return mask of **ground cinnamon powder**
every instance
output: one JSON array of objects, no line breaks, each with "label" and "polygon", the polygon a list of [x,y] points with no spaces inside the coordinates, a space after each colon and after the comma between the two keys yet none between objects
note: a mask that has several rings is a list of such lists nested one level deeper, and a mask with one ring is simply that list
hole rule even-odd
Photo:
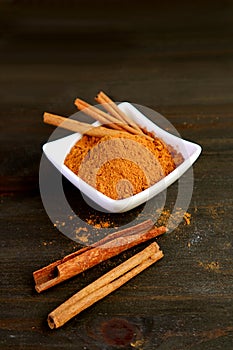
[{"label": "ground cinnamon powder", "polygon": [[144,190],[160,180],[176,168],[177,163],[173,160],[175,153],[171,155],[171,150],[161,139],[154,137],[154,141],[150,141],[146,137],[128,134],[124,136],[112,137],[107,136],[100,138],[84,135],[72,148],[65,160],[64,164],[71,170],[89,184],[107,196],[113,199],[122,199],[140,192]]}]

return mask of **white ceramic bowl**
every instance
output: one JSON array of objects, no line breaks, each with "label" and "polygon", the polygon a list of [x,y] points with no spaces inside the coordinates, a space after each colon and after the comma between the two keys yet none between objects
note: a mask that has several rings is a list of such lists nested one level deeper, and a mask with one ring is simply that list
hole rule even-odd
[{"label": "white ceramic bowl", "polygon": [[[177,150],[183,154],[184,162],[163,179],[153,185],[149,188],[137,194],[125,199],[117,200],[111,199],[88,184],[72,172],[69,168],[64,165],[64,161],[66,156],[70,151],[73,146],[82,136],[81,134],[77,133],[72,134],[69,136],[47,143],[43,146],[43,150],[46,156],[59,171],[75,186],[86,196],[90,199],[91,202],[95,203],[106,211],[115,213],[128,211],[144,203],[164,190],[179,178],[189,169],[199,156],[201,152],[201,147],[197,144],[182,139],[169,133],[157,126],[130,103],[124,102],[117,106],[140,125],[147,128],[148,131],[154,131],[157,136],[172,146]],[[97,122],[92,125],[99,125],[99,123]]]}]

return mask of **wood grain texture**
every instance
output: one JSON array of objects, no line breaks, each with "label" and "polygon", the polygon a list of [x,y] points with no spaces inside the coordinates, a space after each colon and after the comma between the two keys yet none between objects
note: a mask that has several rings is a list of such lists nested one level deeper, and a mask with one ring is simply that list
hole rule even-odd
[{"label": "wood grain texture", "polygon": [[[1,188],[1,282],[0,311],[0,343],[2,349],[118,349],[196,349],[200,350],[233,349],[233,293],[232,242],[233,208],[232,164],[233,148],[233,1],[196,1],[192,4],[182,1],[149,2],[97,1],[55,1],[26,1],[3,1],[0,5],[0,60]],[[203,154],[194,166],[195,183],[192,199],[188,210],[191,214],[191,225],[182,222],[177,229],[159,238],[158,242],[165,255],[163,259],[105,299],[82,313],[58,331],[49,331],[46,322],[47,314],[70,296],[136,252],[135,248],[38,296],[33,288],[33,271],[74,251],[79,245],[60,233],[49,220],[41,202],[38,181],[38,172],[42,147],[54,129],[42,123],[42,115],[45,110],[65,116],[77,112],[73,102],[77,96],[93,104],[96,93],[101,89],[117,101],[127,100],[155,109],[169,119],[183,137],[203,145]],[[78,191],[64,180],[65,193],[84,221],[96,213],[86,205]],[[140,208],[128,214],[114,215],[103,214],[103,218],[120,226],[134,219],[140,220]],[[168,209],[173,207],[177,192],[177,183],[168,189],[166,205]],[[148,207],[149,216],[153,217],[156,201],[152,200]],[[92,231],[95,235],[99,229],[92,227]]]}]

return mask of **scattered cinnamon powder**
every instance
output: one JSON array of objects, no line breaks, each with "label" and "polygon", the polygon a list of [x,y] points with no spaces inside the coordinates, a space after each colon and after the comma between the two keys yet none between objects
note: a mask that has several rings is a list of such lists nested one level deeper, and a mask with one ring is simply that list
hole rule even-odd
[{"label": "scattered cinnamon powder", "polygon": [[218,272],[219,268],[220,270],[220,266],[219,262],[215,261],[209,262],[211,263],[206,263],[199,261],[199,263],[198,263],[200,267],[202,267],[207,270],[212,271]]},{"label": "scattered cinnamon powder", "polygon": [[112,224],[108,221],[101,220],[99,219],[101,218],[97,217],[94,219],[88,219],[87,222],[90,226],[91,225],[96,228],[109,228],[111,225]]},{"label": "scattered cinnamon powder", "polygon": [[75,144],[66,158],[64,164],[71,170],[90,185],[109,197],[115,199],[121,199],[131,196],[144,190],[160,180],[175,169],[176,165],[167,145],[160,139],[154,136],[154,140],[152,141],[143,136],[133,135],[129,134],[125,136],[113,137],[107,136],[100,138],[85,135]]},{"label": "scattered cinnamon powder", "polygon": [[[187,212],[184,213],[182,208],[178,208],[175,212],[172,212],[168,209],[163,209],[163,210],[160,215],[160,216],[157,221],[157,224],[160,226],[165,226],[170,229],[172,229],[177,226],[177,223],[181,222],[182,218],[185,225],[190,225],[191,223],[191,214]],[[160,211],[160,210],[161,209],[157,210]]]}]

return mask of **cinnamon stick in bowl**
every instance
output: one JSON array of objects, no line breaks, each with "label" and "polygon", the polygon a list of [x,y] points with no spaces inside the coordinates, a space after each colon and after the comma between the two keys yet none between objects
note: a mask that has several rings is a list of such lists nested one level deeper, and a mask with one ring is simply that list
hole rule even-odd
[{"label": "cinnamon stick in bowl", "polygon": [[133,127],[129,124],[124,121],[123,121],[116,117],[104,112],[97,108],[78,98],[74,102],[78,109],[81,110],[88,115],[104,124],[109,124],[109,127],[113,128],[113,129],[122,131],[126,131],[134,135],[142,135],[148,139],[152,140],[153,142],[153,138],[143,133],[141,129],[137,129]]},{"label": "cinnamon stick in bowl", "polygon": [[124,113],[121,110],[114,101],[109,98],[103,91],[100,91],[95,98],[96,101],[103,106],[106,110],[118,120],[127,124],[132,127],[136,130],[141,134],[143,134],[143,133],[139,126],[131,119]]},{"label": "cinnamon stick in bowl", "polygon": [[117,136],[124,135],[127,133],[124,131],[119,131],[112,129],[107,128],[103,126],[94,126],[90,124],[78,121],[73,119],[67,118],[46,112],[45,112],[43,116],[44,123],[56,126],[59,126],[65,129],[87,135],[96,137],[113,136],[111,137]]}]

